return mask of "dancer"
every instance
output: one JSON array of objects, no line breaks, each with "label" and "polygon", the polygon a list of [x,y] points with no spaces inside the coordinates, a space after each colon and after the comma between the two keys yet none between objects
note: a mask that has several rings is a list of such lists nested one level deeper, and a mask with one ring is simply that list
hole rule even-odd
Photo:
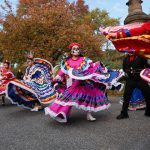
[{"label": "dancer", "polygon": [[[62,62],[60,71],[53,81],[58,82],[62,82],[65,78],[67,82],[67,86],[58,97],[54,103],[50,106],[45,108],[45,114],[50,116],[59,122],[67,122],[67,118],[69,117],[72,105],[79,109],[81,109],[87,112],[87,120],[91,121],[95,121],[97,119],[92,116],[91,112],[96,112],[107,109],[111,106],[106,96],[106,86],[110,83],[107,79],[105,75],[101,74],[107,71],[107,68],[102,67],[99,62],[95,63],[93,63],[89,58],[81,56],[81,45],[78,43],[72,43],[68,46],[71,51],[71,57],[66,60]],[[108,81],[105,85],[104,82],[107,80]]]},{"label": "dancer", "polygon": [[[146,68],[142,70],[140,74],[141,78],[146,81],[147,81],[150,86],[150,68]],[[148,59],[148,63],[150,66],[150,59]]]},{"label": "dancer", "polygon": [[139,88],[135,88],[131,97],[131,98],[128,109],[132,111],[133,110],[138,110],[145,109],[146,106],[144,97],[141,90]]},{"label": "dancer", "polygon": [[[131,96],[131,100],[130,98],[128,110],[134,111],[144,109],[146,106],[144,97],[141,90],[139,88],[135,88],[133,91],[132,95]],[[122,106],[123,102],[123,97],[121,97],[120,103]],[[125,80],[127,76],[128,78],[127,74],[123,73],[125,74],[125,78],[124,78]],[[125,56],[127,55],[129,54],[125,54]]]},{"label": "dancer", "polygon": [[109,39],[111,40],[115,47],[119,52],[124,52],[133,53],[137,55],[143,56],[149,58],[150,58],[150,45],[149,47],[150,39],[150,20],[149,22],[141,23],[135,23],[129,24],[122,26],[108,27],[104,29],[105,28],[99,28],[102,33]]},{"label": "dancer", "polygon": [[6,104],[5,103],[5,97],[4,99],[5,94],[6,86],[8,83],[9,82],[13,80],[14,79],[14,75],[11,70],[10,65],[11,64],[7,61],[6,60],[3,64],[3,66],[0,70],[1,74],[0,79],[0,96],[2,96],[2,105]]},{"label": "dancer", "polygon": [[[146,106],[144,97],[141,90],[139,88],[135,88],[132,94],[131,98],[129,102],[129,105],[128,110],[134,111],[144,109]],[[123,103],[123,96],[120,101],[121,106]]]},{"label": "dancer", "polygon": [[28,57],[27,62],[28,66],[26,70],[26,72],[23,78],[23,82],[22,82],[18,80],[11,82],[8,85],[7,95],[10,99],[13,104],[16,104],[25,108],[27,108],[31,110],[32,111],[37,111],[42,108],[41,107],[42,104],[48,104],[50,103],[55,99],[56,95],[55,91],[53,90],[51,80],[52,82],[52,65],[46,60],[38,58]]},{"label": "dancer", "polygon": [[124,100],[122,108],[122,110],[119,116],[117,116],[117,119],[122,119],[129,118],[128,113],[129,101],[133,92],[133,90],[137,87],[141,90],[145,99],[146,103],[145,117],[146,116],[150,116],[150,93],[149,95],[150,88],[147,82],[141,79],[140,75],[140,71],[145,68],[148,67],[148,68],[150,67],[147,62],[147,60],[142,57],[133,55],[127,55],[124,60],[123,64],[123,68],[125,72],[128,76],[126,80],[125,90],[124,93],[124,97],[123,95]]},{"label": "dancer", "polygon": [[[150,41],[150,22],[145,22],[147,23],[137,23],[129,24],[124,26],[108,27],[104,29],[100,28],[100,30],[107,38],[111,40],[114,45],[119,52],[126,52],[131,54],[126,57],[123,64],[124,69],[128,76],[126,83],[124,95],[124,100],[121,113],[117,118],[118,119],[122,119],[127,118],[129,117],[127,111],[133,90],[138,87],[142,92],[143,95],[145,99],[146,105],[145,116],[150,116],[150,93],[149,95],[150,88],[148,84],[149,84],[150,78],[149,74],[150,70],[150,66],[147,61],[149,61],[145,59],[150,57],[150,49],[149,45]],[[141,56],[146,57],[146,58],[141,58],[143,57]],[[142,79],[140,77],[141,75]]]}]

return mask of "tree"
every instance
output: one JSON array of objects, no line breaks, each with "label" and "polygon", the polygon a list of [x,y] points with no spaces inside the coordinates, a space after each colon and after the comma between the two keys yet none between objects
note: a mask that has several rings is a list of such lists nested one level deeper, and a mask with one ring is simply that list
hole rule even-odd
[{"label": "tree", "polygon": [[125,53],[119,53],[118,51],[109,49],[103,52],[103,58],[102,56],[101,60],[104,64],[105,65],[109,68],[114,69],[121,69],[122,67],[122,62],[125,55],[123,54]]},{"label": "tree", "polygon": [[[87,56],[95,60],[99,58],[102,54],[100,49],[102,45],[105,41],[103,37],[95,32],[100,25],[113,25],[118,23],[118,20],[113,19],[109,17],[107,11],[101,11],[98,9],[91,11],[90,12],[88,7],[83,0],[77,0],[77,2],[70,3],[66,0],[20,0],[16,13],[11,10],[12,8],[10,4],[5,0],[5,6],[2,10],[6,10],[6,15],[1,23],[3,27],[0,33],[0,42],[5,58],[11,60],[12,62],[23,63],[25,60],[25,54],[30,51],[34,51],[35,57],[43,57],[49,60],[53,63],[57,62],[57,57],[63,54],[67,50],[67,46],[72,42],[79,42],[83,45],[84,52]],[[103,19],[99,19],[99,17],[103,17]]]}]

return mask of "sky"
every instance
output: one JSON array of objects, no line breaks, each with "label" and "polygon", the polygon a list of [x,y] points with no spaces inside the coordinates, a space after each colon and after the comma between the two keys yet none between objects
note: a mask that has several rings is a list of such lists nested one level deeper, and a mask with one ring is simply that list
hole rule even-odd
[{"label": "sky", "polygon": [[[121,24],[123,24],[124,20],[126,17],[128,13],[128,5],[127,7],[126,2],[128,2],[128,0],[85,0],[85,3],[89,6],[90,10],[94,9],[95,8],[104,9],[109,13],[110,17],[119,18],[121,18]],[[150,0],[143,0],[142,6],[143,10],[145,13],[150,14]],[[69,1],[73,1],[75,0],[71,0]]]},{"label": "sky", "polygon": [[[104,9],[109,13],[110,17],[119,18],[120,18],[121,24],[123,24],[123,22],[128,13],[128,7],[126,6],[126,2],[129,0],[85,0],[85,3],[89,6],[90,10],[94,9],[95,8]],[[144,12],[148,14],[150,14],[150,0],[143,0],[142,7]],[[15,9],[16,4],[17,6],[18,0],[9,0],[13,5]],[[0,0],[0,4],[2,4],[4,1],[5,0]],[[67,0],[71,2],[76,1],[74,0]]]}]

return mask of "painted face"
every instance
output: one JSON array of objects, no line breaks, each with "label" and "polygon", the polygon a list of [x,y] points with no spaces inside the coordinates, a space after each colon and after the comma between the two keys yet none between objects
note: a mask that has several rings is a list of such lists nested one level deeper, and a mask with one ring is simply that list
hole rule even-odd
[{"label": "painted face", "polygon": [[4,62],[3,67],[7,69],[9,68],[9,65],[6,63],[5,64]]},{"label": "painted face", "polygon": [[76,56],[80,55],[80,48],[76,45],[72,47],[71,52],[72,55]]}]

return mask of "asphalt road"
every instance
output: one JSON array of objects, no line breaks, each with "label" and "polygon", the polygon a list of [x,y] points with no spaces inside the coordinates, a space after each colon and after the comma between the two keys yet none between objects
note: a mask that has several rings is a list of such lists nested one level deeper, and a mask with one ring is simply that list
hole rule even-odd
[{"label": "asphalt road", "polygon": [[48,117],[44,115],[44,111],[36,112],[31,112],[20,107],[15,106],[8,103],[6,106],[0,106],[0,150],[150,150],[150,118],[144,116],[144,110],[136,111],[129,112],[130,117],[129,119],[121,120],[119,121],[115,119],[120,111],[121,107],[119,103],[119,97],[110,98],[112,105],[109,111],[102,111],[95,114],[97,121],[95,122],[88,122],[85,118],[85,112],[83,111],[74,109],[71,114],[71,118],[67,124],[61,124],[56,122]]}]

